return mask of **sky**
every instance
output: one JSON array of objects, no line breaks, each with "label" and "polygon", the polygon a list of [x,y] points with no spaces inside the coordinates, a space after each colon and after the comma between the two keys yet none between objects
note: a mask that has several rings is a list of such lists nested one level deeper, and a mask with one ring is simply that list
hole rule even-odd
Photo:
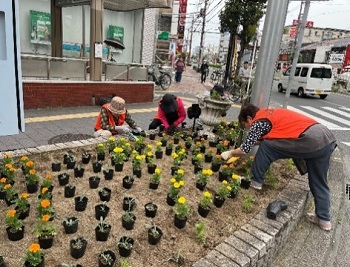
[{"label": "sky", "polygon": [[[331,0],[329,1],[311,1],[310,8],[307,21],[314,21],[314,27],[323,27],[341,29],[350,30],[350,19],[348,18],[350,13],[350,0]],[[209,0],[208,4],[206,24],[206,31],[211,32],[219,32],[218,28],[220,24],[218,16],[223,7],[226,0]],[[189,17],[199,12],[200,7],[204,7],[204,0],[188,0],[188,5],[187,12],[189,15],[186,23],[186,30],[190,26],[192,18]],[[288,7],[288,11],[285,25],[291,25],[293,20],[298,18],[298,13],[299,15],[301,1],[291,1]],[[218,46],[219,44],[219,34],[209,33],[205,33],[204,46],[211,44]],[[197,26],[195,24],[194,29],[199,32],[194,32],[193,37],[193,41],[192,48],[200,45],[200,37],[201,25]],[[263,23],[260,28],[263,29]],[[201,21],[199,18],[197,22]]]}]

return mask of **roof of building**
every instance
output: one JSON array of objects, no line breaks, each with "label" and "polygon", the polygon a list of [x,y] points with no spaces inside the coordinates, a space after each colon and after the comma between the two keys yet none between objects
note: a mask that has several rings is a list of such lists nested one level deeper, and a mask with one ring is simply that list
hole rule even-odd
[{"label": "roof of building", "polygon": [[324,40],[324,41],[312,43],[301,48],[301,50],[314,50],[319,46],[331,46],[332,48],[343,47],[348,46],[346,45],[350,44],[350,37],[345,37],[347,38],[338,39]]}]

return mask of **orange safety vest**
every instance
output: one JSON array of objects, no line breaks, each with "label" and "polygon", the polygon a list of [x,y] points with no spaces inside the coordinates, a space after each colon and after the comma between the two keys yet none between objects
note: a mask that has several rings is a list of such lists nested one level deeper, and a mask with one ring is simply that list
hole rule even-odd
[{"label": "orange safety vest", "polygon": [[[101,107],[106,109],[108,114],[108,124],[111,126],[121,126],[124,124],[126,117],[126,111],[125,113],[118,116],[118,123],[119,124],[115,125],[114,115],[109,110],[107,107],[108,107],[109,103],[106,103]],[[101,112],[100,112],[96,121],[95,125],[95,129],[96,131],[102,129],[101,120]],[[114,133],[113,131],[112,133]]]},{"label": "orange safety vest", "polygon": [[[179,105],[180,107],[179,103],[180,99],[178,96],[176,99],[178,104],[177,107],[177,108],[176,112],[179,113]],[[158,111],[157,112],[154,118],[156,119],[160,119],[160,117]],[[159,100],[158,104],[159,110],[160,108],[161,100],[160,102]]]},{"label": "orange safety vest", "polygon": [[267,108],[265,109],[260,109],[256,114],[252,121],[253,122],[262,119],[266,119],[270,121],[272,125],[271,131],[262,137],[262,139],[292,139],[297,138],[306,130],[311,126],[318,123],[317,121],[301,114],[287,109],[281,109]]}]

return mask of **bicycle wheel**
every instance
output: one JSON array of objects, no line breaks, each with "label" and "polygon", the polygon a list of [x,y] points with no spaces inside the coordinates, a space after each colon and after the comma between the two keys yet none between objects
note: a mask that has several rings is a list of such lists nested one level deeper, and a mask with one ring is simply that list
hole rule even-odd
[{"label": "bicycle wheel", "polygon": [[215,72],[211,73],[210,77],[211,81],[211,82],[215,81],[215,73],[213,73]]},{"label": "bicycle wheel", "polygon": [[163,90],[167,90],[170,87],[171,83],[171,76],[169,74],[165,73],[164,72],[160,78],[160,85]]},{"label": "bicycle wheel", "polygon": [[240,86],[234,83],[230,84],[232,85],[226,87],[224,90],[224,94],[229,100],[233,102],[237,102],[240,98],[241,97],[241,93]]}]

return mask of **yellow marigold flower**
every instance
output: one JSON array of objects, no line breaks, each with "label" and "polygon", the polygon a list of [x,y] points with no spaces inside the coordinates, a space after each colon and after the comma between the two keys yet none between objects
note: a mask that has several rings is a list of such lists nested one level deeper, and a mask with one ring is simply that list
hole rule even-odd
[{"label": "yellow marigold flower", "polygon": [[9,153],[5,153],[4,158],[12,158],[12,155]]},{"label": "yellow marigold flower", "polygon": [[184,174],[184,170],[182,169],[178,169],[177,174],[182,175]]},{"label": "yellow marigold flower", "polygon": [[180,154],[184,154],[186,151],[183,147],[179,152]]},{"label": "yellow marigold flower", "polygon": [[28,159],[28,157],[26,156],[22,156],[20,160],[23,161],[27,161]]},{"label": "yellow marigold flower", "polygon": [[7,179],[4,177],[3,177],[0,179],[0,183],[6,183]]},{"label": "yellow marigold flower", "polygon": [[145,155],[141,155],[141,158],[144,159],[145,159]]},{"label": "yellow marigold flower", "polygon": [[176,181],[173,185],[173,187],[177,189],[178,188],[180,188],[180,184],[177,182]]},{"label": "yellow marigold flower", "polygon": [[196,158],[200,160],[201,159],[203,158],[203,155],[200,153],[196,155]]},{"label": "yellow marigold flower", "polygon": [[6,164],[5,163],[5,167],[8,169],[14,168],[12,167],[14,166],[10,163]]},{"label": "yellow marigold flower", "polygon": [[35,169],[31,169],[29,172],[30,175],[32,175],[36,174],[36,170]]},{"label": "yellow marigold flower", "polygon": [[150,144],[148,144],[147,147],[148,149],[152,149],[154,147]]},{"label": "yellow marigold flower", "polygon": [[224,181],[223,179],[222,184],[227,185],[227,181],[225,179]]},{"label": "yellow marigold flower", "polygon": [[151,152],[147,152],[147,156],[150,157],[154,156],[153,155],[153,153]]},{"label": "yellow marigold flower", "polygon": [[122,138],[121,136],[120,141],[125,141],[126,140],[123,136]]},{"label": "yellow marigold flower", "polygon": [[133,149],[132,154],[134,154],[138,153],[135,149],[134,151]]},{"label": "yellow marigold flower", "polygon": [[143,158],[139,155],[138,155],[134,158],[137,160],[141,160]]},{"label": "yellow marigold flower", "polygon": [[249,156],[250,161],[251,160],[254,160],[254,156]]},{"label": "yellow marigold flower", "polygon": [[164,138],[166,135],[166,133],[163,132],[162,135]]},{"label": "yellow marigold flower", "polygon": [[197,141],[195,144],[198,146],[202,145],[201,144],[201,143]]},{"label": "yellow marigold flower", "polygon": [[155,171],[156,174],[160,174],[161,172],[162,171],[158,168],[156,168]]},{"label": "yellow marigold flower", "polygon": [[12,187],[11,184],[6,184],[4,187],[4,189],[8,189]]},{"label": "yellow marigold flower", "polygon": [[45,177],[47,179],[52,179],[52,174],[48,173],[47,173]]},{"label": "yellow marigold flower", "polygon": [[41,191],[42,194],[45,194],[48,190],[48,188],[47,187],[43,187]]},{"label": "yellow marigold flower", "polygon": [[239,175],[235,174],[232,174],[232,179],[234,180],[238,180],[239,179]]},{"label": "yellow marigold flower", "polygon": [[176,181],[176,179],[172,177],[170,180],[170,181],[173,185]]},{"label": "yellow marigold flower", "polygon": [[35,253],[39,251],[40,249],[40,245],[36,243],[34,243],[30,245],[29,250],[30,252]]},{"label": "yellow marigold flower", "polygon": [[159,141],[155,144],[158,146],[161,146],[162,144],[163,143]]},{"label": "yellow marigold flower", "polygon": [[243,161],[240,163],[244,166],[247,164],[245,163],[247,162]]},{"label": "yellow marigold flower", "polygon": [[98,146],[99,147],[103,148],[104,146],[104,144],[103,143],[99,143]]},{"label": "yellow marigold flower", "polygon": [[223,167],[221,168],[227,168],[229,167],[225,164],[221,166]]},{"label": "yellow marigold flower", "polygon": [[119,147],[116,147],[116,149],[115,147],[113,151],[116,153],[122,153],[124,151],[123,148]]},{"label": "yellow marigold flower", "polygon": [[207,169],[207,175],[211,176],[212,174],[213,176],[213,171],[211,169]]},{"label": "yellow marigold flower", "polygon": [[25,199],[29,197],[29,194],[27,193],[22,193],[21,196],[21,198]]},{"label": "yellow marigold flower", "polygon": [[230,191],[232,190],[232,187],[230,186],[225,187]]},{"label": "yellow marigold flower", "polygon": [[46,199],[45,199],[41,201],[40,204],[42,208],[46,208],[50,206],[51,204],[50,200]]},{"label": "yellow marigold flower", "polygon": [[108,138],[109,141],[114,142],[115,141],[115,137],[112,136]]},{"label": "yellow marigold flower", "polygon": [[50,215],[43,215],[42,217],[42,221],[45,222],[49,221],[50,217]]},{"label": "yellow marigold flower", "polygon": [[204,197],[207,198],[211,198],[211,193],[207,191],[206,190],[203,194]]},{"label": "yellow marigold flower", "polygon": [[183,182],[182,180],[178,182],[181,187],[183,187],[185,183],[184,184],[184,180]]},{"label": "yellow marigold flower", "polygon": [[183,204],[187,203],[186,202],[186,198],[182,196],[178,198],[178,203]]},{"label": "yellow marigold flower", "polygon": [[129,147],[130,145],[130,143],[125,143],[125,146]]},{"label": "yellow marigold flower", "polygon": [[34,163],[33,161],[28,161],[27,163],[26,161],[26,166],[30,168],[31,167],[35,164]]},{"label": "yellow marigold flower", "polygon": [[13,210],[9,210],[7,213],[7,216],[10,217],[14,217],[16,214],[16,210],[12,209]]},{"label": "yellow marigold flower", "polygon": [[171,154],[172,158],[174,158],[174,159],[178,157],[178,154],[174,152]]}]

